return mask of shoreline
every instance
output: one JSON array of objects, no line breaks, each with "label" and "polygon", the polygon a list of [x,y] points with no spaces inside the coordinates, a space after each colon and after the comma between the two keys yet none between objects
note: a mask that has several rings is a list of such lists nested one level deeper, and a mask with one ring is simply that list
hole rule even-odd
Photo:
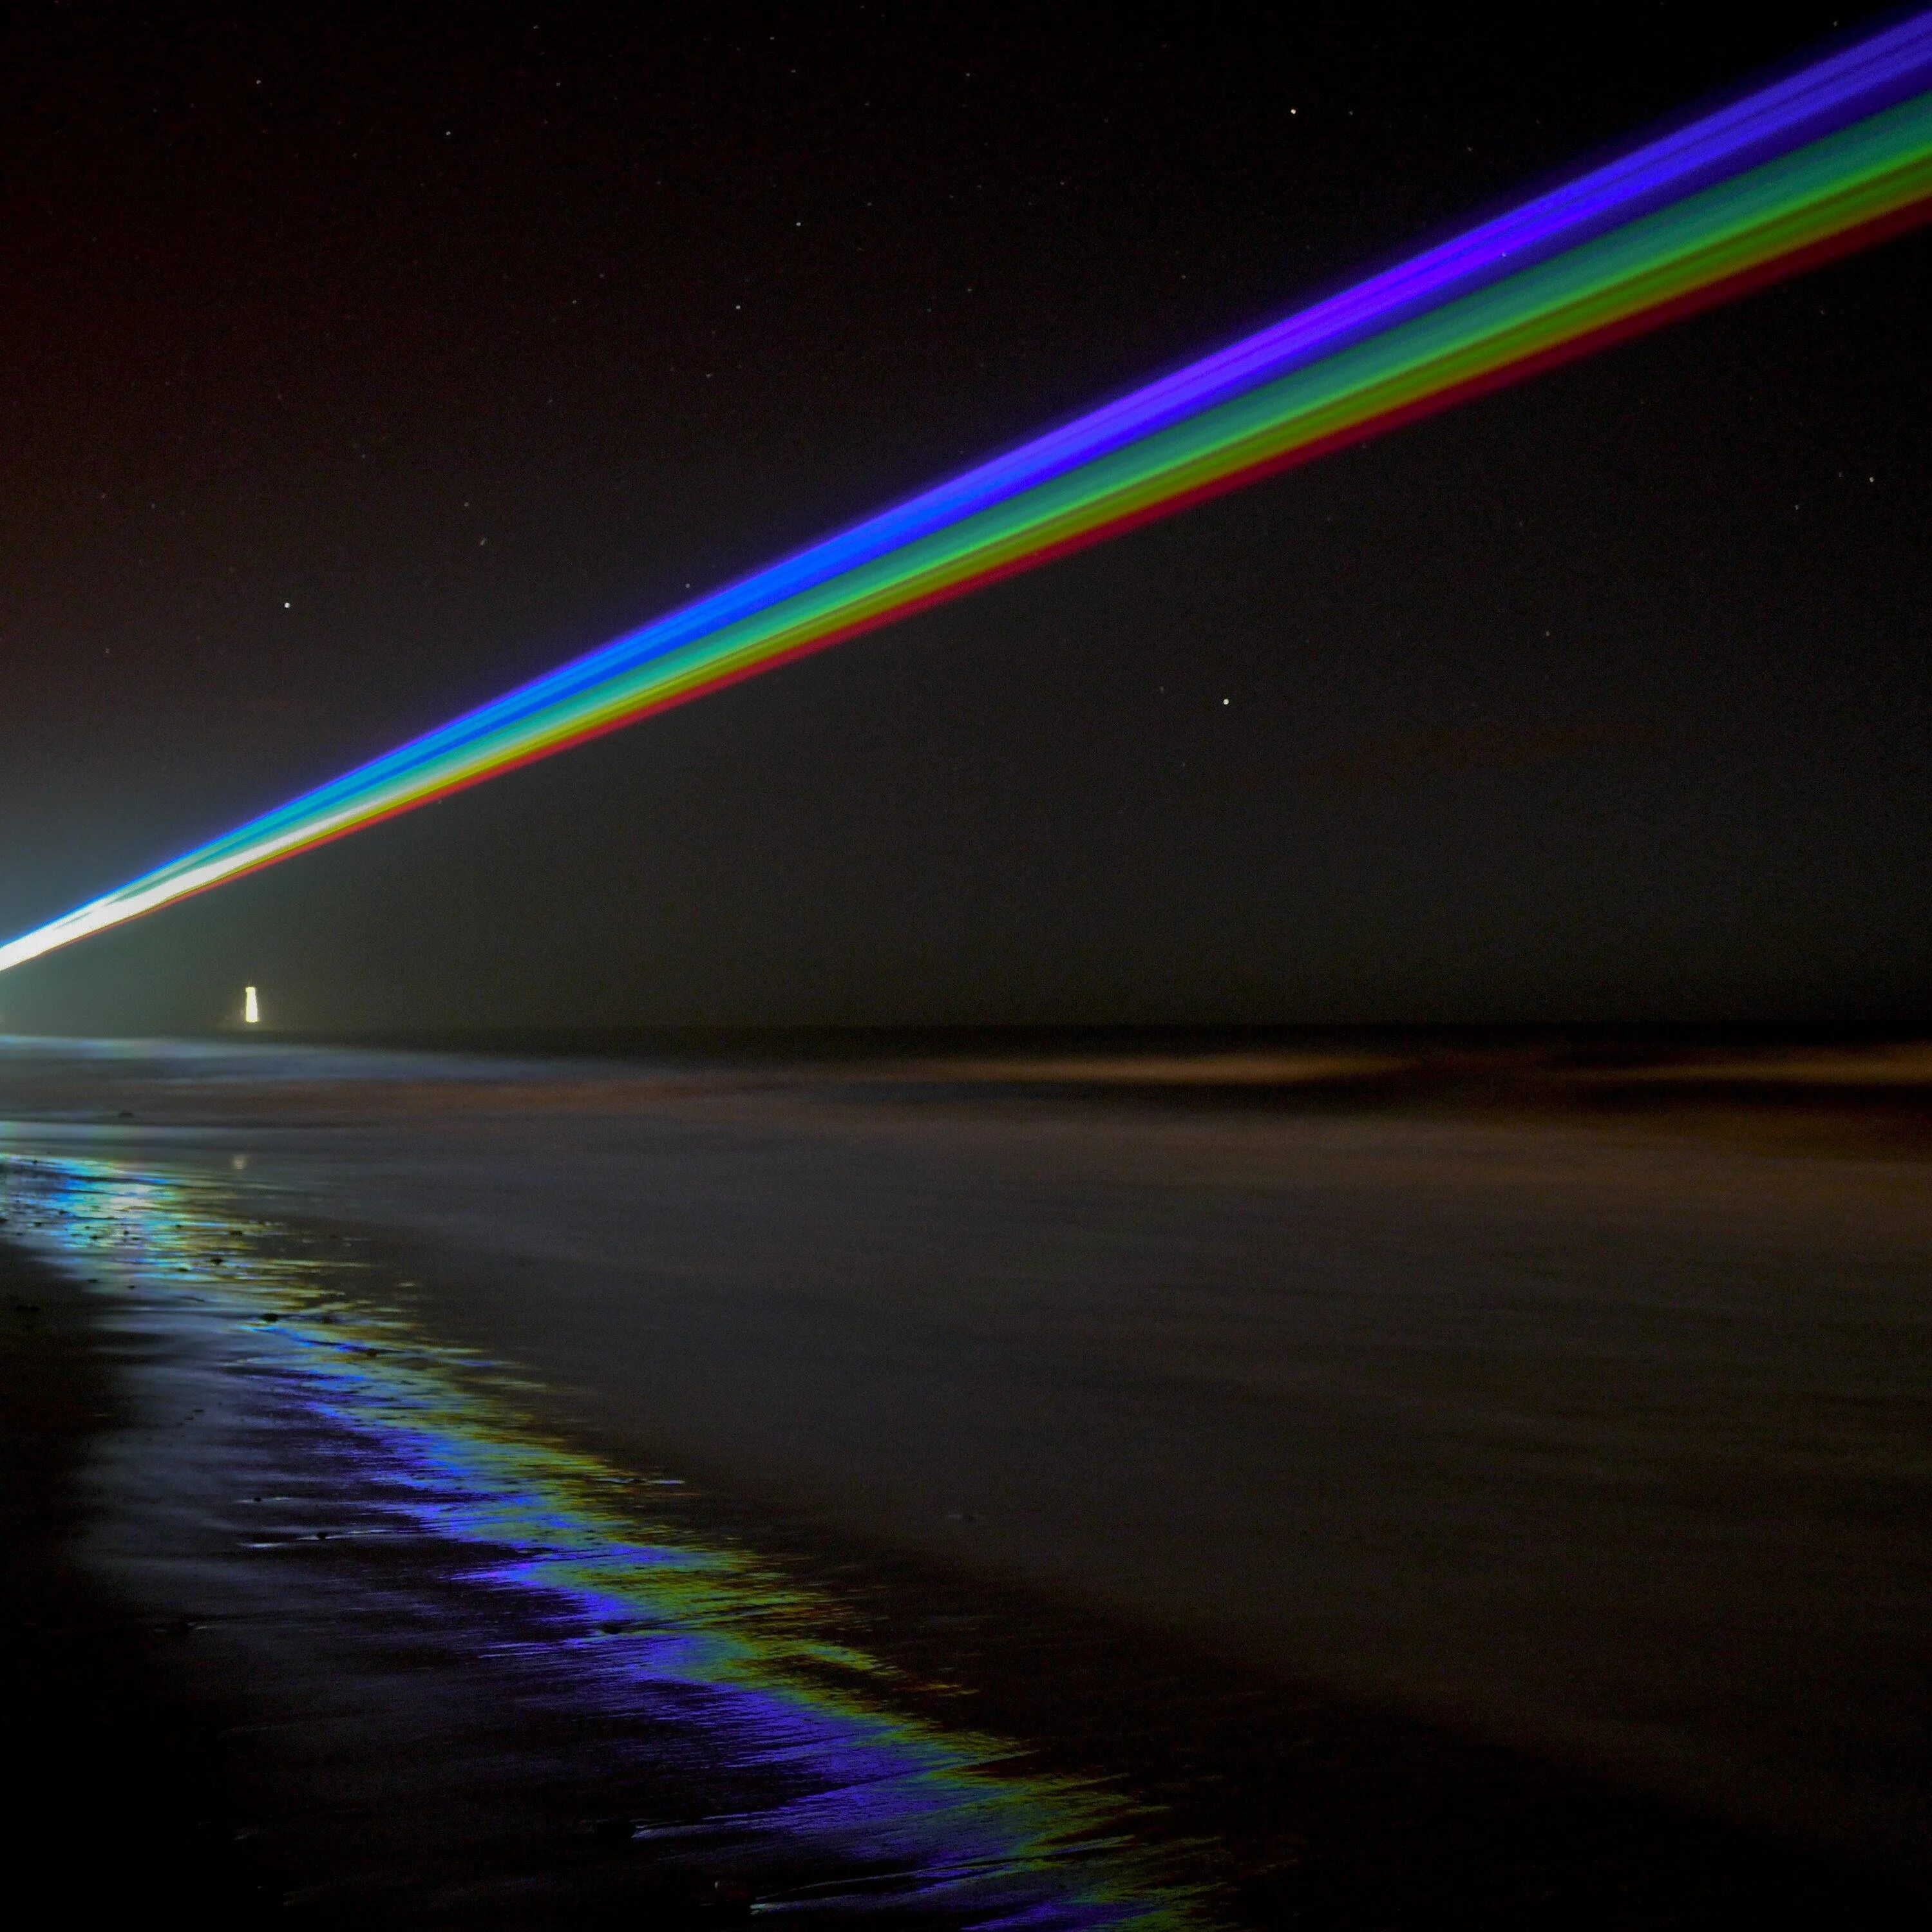
[{"label": "shoreline", "polygon": [[[1810,1068],[1824,1101],[1728,1112],[1720,1131],[1646,1108],[1636,1122],[1321,1094],[1287,1108],[1061,1080],[1012,1082],[524,1064],[256,1046],[32,1050],[0,1042],[0,1167],[59,1211],[0,1228],[104,1286],[64,1288],[68,1388],[120,1390],[49,1427],[70,1478],[23,1537],[49,1550],[96,1514],[69,1588],[140,1603],[154,1640],[104,1639],[202,1744],[265,1792],[378,1776],[397,1648],[417,1657],[397,1698],[472,1671],[436,1628],[537,1676],[477,1664],[470,1701],[598,1699],[554,1633],[590,1614],[484,1532],[410,1530],[383,1431],[340,1438],[303,1396],[296,1356],[336,1346],[314,1294],[442,1376],[460,1412],[473,1363],[510,1378],[517,1456],[561,1454],[596,1492],[653,1496],[649,1537],[803,1592],[820,1646],[871,1658],[905,1738],[986,1732],[1005,1762],[1127,1802],[1156,1866],[1173,1850],[1228,1924],[1430,1923],[1448,1894],[1499,1924],[1538,1923],[1532,1895],[1580,1925],[1664,1925],[1680,1906],[1869,1925],[1915,1923],[1929,1892],[1924,1763],[1912,1734],[1924,1687],[1923,1304],[1932,1176],[1905,1110],[1845,1106],[1841,1062]],[[583,1858],[586,1819],[627,1815],[586,1768],[576,1818],[542,1822],[509,1768],[463,1802],[509,1808],[546,1886]],[[315,1806],[290,1843],[258,1826],[248,1856],[319,1924],[346,1910],[313,1892],[329,1836],[366,1828]],[[257,1532],[264,1457],[288,1457],[285,1523]],[[607,1713],[543,1748],[632,1750]],[[527,1766],[537,1739],[506,1718],[486,1749]],[[634,1887],[656,1854],[631,1848],[596,1881]],[[586,1562],[616,1532],[569,1504]],[[404,1846],[364,1856],[379,1895]],[[719,1910],[674,1886],[661,1910]]]},{"label": "shoreline", "polygon": [[[963,1678],[974,1726],[1025,1738],[1029,1762],[1086,1779],[1098,1769],[1164,1813],[1163,1839],[1222,1846],[1210,1859],[1219,1924],[1424,1926],[1465,1912],[1492,1925],[1646,1926],[1700,1922],[1738,1909],[1872,1928],[1915,1923],[1923,1900],[1868,1864],[1707,1816],[1621,1785],[1418,1720],[1258,1678],[1069,1606],[940,1570],[917,1558],[776,1524],[761,1509],[701,1494],[691,1500],[710,1534],[756,1540],[794,1578],[832,1580],[847,1628],[866,1633],[892,1669],[919,1681]],[[224,1895],[232,1924],[249,1923],[250,1884],[237,1853],[214,1733],[240,1718],[260,1791],[280,1790],[256,1812],[269,1869],[303,1923],[419,1923],[391,1845],[358,1892],[337,1903],[314,1888],[319,1870],[350,1850],[274,1815],[302,1802],[317,1768],[275,1762],[290,1710],[262,1731],[260,1708],[209,1708],[204,1664],[199,1699],[184,1699],[166,1605],[76,1622],[67,1605],[97,1588],[57,1558],[27,1585],[28,1614],[64,1618],[47,1708],[67,1708],[74,1687],[116,1686],[104,1722],[68,1739],[80,1777],[64,1801],[86,1822],[101,1808],[86,1783],[129,1729],[146,1744],[132,1760],[163,1797],[147,1814],[175,1859],[160,1869],[187,1896]],[[10,1403],[27,1378],[39,1408],[9,1408],[40,1440],[76,1449],[112,1417],[90,1407],[106,1387],[99,1333],[88,1335],[80,1291],[36,1270],[53,1323],[17,1317],[32,1340],[7,1358]],[[720,1906],[637,1870],[618,1894],[653,1902],[672,1924],[711,1922]],[[79,1526],[70,1486],[67,1503],[15,1514],[19,1546],[58,1551]],[[360,1742],[368,1762],[334,1762],[333,1780],[368,1784],[384,1750],[380,1726]],[[586,1876],[575,1834],[549,1853],[551,1886]],[[436,1916],[453,1925],[549,1922],[490,1910],[472,1918],[447,1902]],[[241,1706],[285,1704],[284,1685],[241,1685]],[[434,1850],[439,1826],[431,1807],[412,1834]],[[597,1895],[610,1894],[608,1859],[587,1875]],[[37,1371],[56,1354],[65,1366],[58,1382]],[[510,1746],[502,1773],[514,1784],[520,1768]]]}]

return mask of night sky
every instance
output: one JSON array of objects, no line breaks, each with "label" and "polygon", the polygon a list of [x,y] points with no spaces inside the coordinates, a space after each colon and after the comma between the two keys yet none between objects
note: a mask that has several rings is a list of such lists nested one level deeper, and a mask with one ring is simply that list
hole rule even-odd
[{"label": "night sky", "polygon": [[[1568,7],[1540,16],[1221,9],[355,8],[174,10],[22,7],[0,38],[4,412],[0,415],[0,936],[9,936],[644,619],[1328,290],[1871,16],[1829,8]],[[212,1024],[256,981],[272,1021],[302,1029],[823,1022],[1780,1019],[1916,1024],[1932,980],[1932,241],[1924,233],[917,618],[0,978],[0,1028],[117,1031]]]}]

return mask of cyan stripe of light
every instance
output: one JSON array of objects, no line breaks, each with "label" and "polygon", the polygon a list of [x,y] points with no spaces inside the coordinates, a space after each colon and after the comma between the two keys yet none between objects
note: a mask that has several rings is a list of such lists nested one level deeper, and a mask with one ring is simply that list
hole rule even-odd
[{"label": "cyan stripe of light", "polygon": [[1804,262],[1810,252],[1885,232],[1932,202],[1932,12],[1922,13],[1432,249],[562,666],[1,947],[0,970],[554,752],[1222,488],[1534,367]]}]

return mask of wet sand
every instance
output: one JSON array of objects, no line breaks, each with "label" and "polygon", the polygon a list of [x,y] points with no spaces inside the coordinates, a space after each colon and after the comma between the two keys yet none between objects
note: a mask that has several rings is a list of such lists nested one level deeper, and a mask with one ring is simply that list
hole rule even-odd
[{"label": "wet sand", "polygon": [[198,1923],[218,1928],[268,1923],[268,1900],[238,1838],[233,1792],[220,1735],[235,1712],[223,1699],[192,1694],[175,1667],[183,1632],[154,1610],[114,1590],[76,1558],[91,1509],[79,1481],[90,1444],[125,1420],[124,1400],[74,1282],[32,1264],[17,1248],[0,1244],[0,1532],[7,1551],[0,1585],[9,1786],[3,1832],[11,1910],[38,1895],[48,1915],[86,1924],[146,1919],[165,1900],[193,1910]]},{"label": "wet sand", "polygon": [[[866,1653],[924,1682],[958,1680],[974,1716],[1036,1761],[1168,1810],[1132,1827],[1162,1884],[1194,1885],[1222,1922],[1696,1923],[1748,1901],[1766,1916],[1806,1898],[1828,1922],[1882,1923],[1887,1886],[1922,1885],[1926,1861],[1927,1168],[1908,1133],[1720,1134],[1477,1108],[1094,1106],[1024,1082],[818,1076],[150,1052],[85,1062],[16,1049],[8,1064],[13,1155],[190,1180],[284,1242],[367,1232],[391,1318],[517,1364],[544,1424],[614,1471],[674,1470],[701,1503],[684,1533],[793,1565],[867,1630]],[[269,1644],[244,1674],[291,1695]]]}]

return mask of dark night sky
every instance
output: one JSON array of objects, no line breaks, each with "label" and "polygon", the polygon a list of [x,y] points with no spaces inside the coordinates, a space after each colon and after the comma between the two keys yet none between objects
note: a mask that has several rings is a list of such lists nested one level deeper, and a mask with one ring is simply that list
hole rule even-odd
[{"label": "dark night sky", "polygon": [[[10,934],[699,590],[1232,334],[1855,22],[1843,8],[1573,6],[1540,20],[1226,9],[496,8],[448,10],[17,8],[0,44],[5,409],[0,422],[0,932]],[[208,1024],[254,979],[277,1020],[305,1028],[706,1022],[1768,1018],[1917,1022],[1932,966],[1932,243],[1923,234],[711,699],[0,979],[0,1025],[110,1030]]]}]

